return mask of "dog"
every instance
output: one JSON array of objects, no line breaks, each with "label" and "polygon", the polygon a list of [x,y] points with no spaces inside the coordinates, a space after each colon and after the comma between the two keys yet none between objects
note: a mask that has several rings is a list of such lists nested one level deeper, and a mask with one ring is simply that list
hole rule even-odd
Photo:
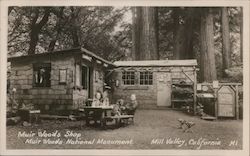
[{"label": "dog", "polygon": [[183,129],[183,132],[192,132],[193,133],[192,129],[191,129],[195,124],[195,123],[191,121],[187,121],[183,119],[179,118],[181,119],[178,119],[178,120],[180,124],[178,127],[178,129]]}]

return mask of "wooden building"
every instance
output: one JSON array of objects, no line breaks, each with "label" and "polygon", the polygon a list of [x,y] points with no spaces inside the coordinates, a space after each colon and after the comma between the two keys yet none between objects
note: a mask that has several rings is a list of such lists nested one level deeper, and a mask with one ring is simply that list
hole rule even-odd
[{"label": "wooden building", "polygon": [[[92,98],[97,91],[103,91],[105,81],[111,88],[111,98],[112,103],[121,98],[128,102],[131,94],[136,94],[139,108],[157,108],[172,107],[172,108],[190,105],[194,109],[196,101],[196,72],[197,60],[157,60],[135,61],[117,61],[112,63],[83,48],[76,48],[74,49],[64,50],[31,55],[7,58],[11,64],[10,85],[10,89],[16,88],[15,99],[20,103],[29,104],[33,104],[39,109],[46,111],[52,111],[77,109],[86,103],[88,98]],[[184,94],[176,95],[174,94],[183,91]]]},{"label": "wooden building", "polygon": [[[196,72],[197,60],[146,60],[144,61],[121,61],[113,62],[116,66],[113,73],[113,81],[115,82],[113,86],[113,93],[114,101],[121,98],[129,101],[130,94],[136,94],[138,103],[139,103],[139,108],[144,108],[148,109],[157,108],[172,107],[172,108],[185,106],[190,105],[190,108],[195,108],[196,100]],[[181,94],[177,95],[174,94],[179,92],[183,92]]]},{"label": "wooden building", "polygon": [[76,109],[83,105],[88,98],[92,98],[97,90],[103,91],[104,81],[104,75],[105,71],[115,67],[112,63],[101,58],[88,50],[81,48],[50,52],[25,56],[13,57],[7,59],[11,62],[10,89],[16,88],[15,99],[20,103],[28,104],[32,103],[38,108],[45,111],[54,111],[63,110]]}]

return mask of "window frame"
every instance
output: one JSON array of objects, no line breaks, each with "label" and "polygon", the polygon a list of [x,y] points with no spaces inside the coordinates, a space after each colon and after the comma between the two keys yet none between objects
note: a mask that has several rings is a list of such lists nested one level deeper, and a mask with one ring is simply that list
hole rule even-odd
[{"label": "window frame", "polygon": [[153,72],[151,71],[140,71],[139,74],[139,85],[145,86],[149,86],[153,85]]},{"label": "window frame", "polygon": [[[129,86],[133,86],[136,85],[136,72],[134,71],[122,71],[122,81],[123,85]],[[133,79],[132,77],[133,75]]]},{"label": "window frame", "polygon": [[[64,84],[64,86],[67,82],[67,69],[59,69],[59,84]],[[65,78],[63,82],[62,79],[63,81],[61,74],[62,76],[62,72],[65,72]]]},{"label": "window frame", "polygon": [[[33,87],[38,88],[50,88],[51,86],[51,63],[34,63],[33,66]],[[44,68],[45,70],[45,81],[48,80],[48,82],[44,84],[45,83],[39,84],[37,83],[36,80],[38,76],[39,79],[37,80],[40,81],[40,70]],[[35,73],[37,72],[37,76],[36,78],[36,74]]]}]

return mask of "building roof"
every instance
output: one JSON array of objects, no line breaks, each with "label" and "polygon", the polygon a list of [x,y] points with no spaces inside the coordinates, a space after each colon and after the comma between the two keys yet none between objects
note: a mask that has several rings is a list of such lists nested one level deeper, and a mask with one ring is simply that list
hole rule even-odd
[{"label": "building roof", "polygon": [[193,59],[188,59],[190,60],[149,60],[133,61],[118,61],[114,62],[115,65],[119,67],[129,67],[134,66],[143,67],[147,67],[151,66],[156,67],[173,66],[197,66],[197,60]]},{"label": "building roof", "polygon": [[17,60],[21,60],[25,58],[32,58],[41,57],[52,56],[56,56],[68,54],[74,55],[75,54],[84,54],[88,56],[89,57],[93,58],[109,65],[116,66],[111,62],[106,60],[98,56],[92,52],[91,52],[88,50],[87,49],[78,47],[79,48],[75,48],[63,50],[58,51],[48,52],[37,54],[28,55],[20,56],[9,57],[8,60],[9,61],[11,62]]}]

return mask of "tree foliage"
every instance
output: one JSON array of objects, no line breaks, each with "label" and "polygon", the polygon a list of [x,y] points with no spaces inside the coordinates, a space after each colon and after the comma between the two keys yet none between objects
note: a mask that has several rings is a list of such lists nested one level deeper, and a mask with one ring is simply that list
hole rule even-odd
[{"label": "tree foliage", "polygon": [[[111,7],[77,7],[70,6],[66,7],[17,7],[9,8],[9,20],[8,49],[9,55],[24,55],[51,51],[65,49],[82,46],[94,52],[107,59],[115,59],[111,57],[119,57],[124,56],[124,54],[131,46],[128,34],[129,29],[131,28],[130,23],[123,23],[122,19],[125,13],[128,12],[128,7],[117,8]],[[120,30],[115,31],[116,29]]]},{"label": "tree foliage", "polygon": [[[214,72],[218,79],[225,79],[225,76],[230,76],[227,71],[236,67],[242,69],[242,60],[243,56],[242,43],[243,38],[242,23],[242,8],[238,7],[226,7],[228,8],[217,7],[209,8],[212,12],[210,17],[213,18],[213,31],[211,28],[209,38],[213,41],[214,61],[216,71],[209,69],[202,69],[204,61],[202,58],[206,52],[203,48],[202,34],[204,36],[206,24],[201,28],[202,21],[206,18],[203,14],[208,8],[200,7],[123,7],[111,7],[89,6],[82,7],[72,6],[50,7],[24,7],[10,6],[8,12],[9,17],[8,20],[8,55],[10,56],[49,52],[81,46],[84,47],[106,59],[113,61],[118,60],[132,60],[136,55],[145,56],[150,56],[141,59],[150,59],[152,53],[153,59],[197,59],[200,70],[200,78],[202,79],[203,74],[207,72],[213,73]],[[139,9],[139,15],[133,12]],[[136,43],[141,46],[132,46]],[[132,51],[137,51],[137,53],[132,53]],[[217,79],[213,75],[213,79]]]}]

